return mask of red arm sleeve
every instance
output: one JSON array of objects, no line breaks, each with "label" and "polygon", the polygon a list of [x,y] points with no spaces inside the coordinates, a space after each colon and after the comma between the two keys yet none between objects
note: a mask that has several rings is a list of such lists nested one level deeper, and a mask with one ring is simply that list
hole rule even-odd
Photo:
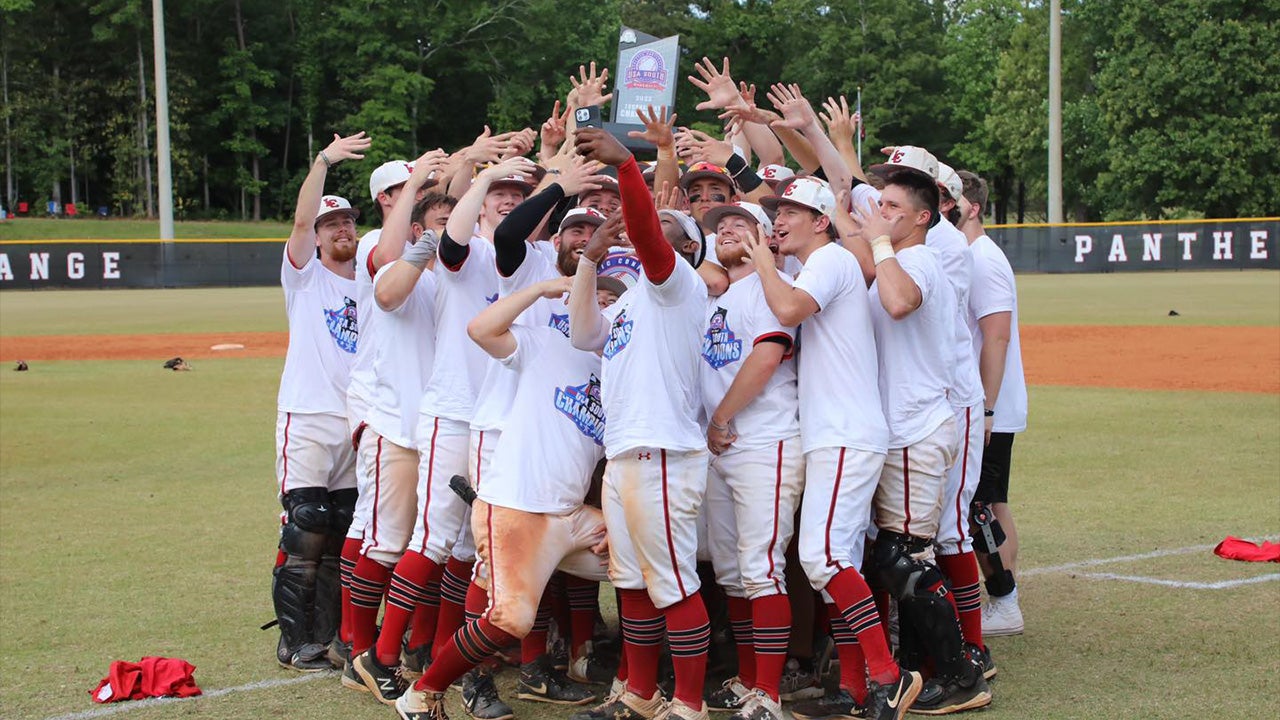
[{"label": "red arm sleeve", "polygon": [[618,168],[619,189],[621,197],[623,214],[628,236],[634,246],[646,276],[653,283],[659,285],[666,281],[674,270],[677,259],[674,249],[665,238],[652,196],[649,192],[634,156]]}]

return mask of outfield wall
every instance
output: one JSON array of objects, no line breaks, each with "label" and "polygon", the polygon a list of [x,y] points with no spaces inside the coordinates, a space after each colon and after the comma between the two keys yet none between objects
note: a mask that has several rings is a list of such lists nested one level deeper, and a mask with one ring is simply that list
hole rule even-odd
[{"label": "outfield wall", "polygon": [[[1213,269],[1280,269],[1277,241],[1280,236],[1280,218],[1122,223],[992,226],[988,233],[1002,247],[1016,272],[1079,273]],[[154,240],[92,240],[0,241],[0,289],[146,287],[252,286],[278,284],[283,239],[238,239],[234,240],[179,240],[167,245]]]}]

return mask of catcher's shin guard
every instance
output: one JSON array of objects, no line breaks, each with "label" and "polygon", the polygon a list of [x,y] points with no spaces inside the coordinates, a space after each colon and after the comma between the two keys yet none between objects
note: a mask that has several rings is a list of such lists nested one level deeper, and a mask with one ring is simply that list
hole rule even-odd
[{"label": "catcher's shin guard", "polygon": [[354,513],[357,491],[353,488],[328,492],[331,509],[330,516],[330,526],[324,552],[317,566],[314,599],[313,628],[308,642],[327,646],[337,634],[341,621],[341,602],[340,557],[343,543]]},{"label": "catcher's shin guard", "polygon": [[317,574],[326,543],[329,521],[328,491],[323,488],[301,488],[289,492],[281,499],[287,514],[287,520],[281,531],[280,549],[285,553],[285,562],[274,569],[272,590],[273,602],[281,634],[281,641],[277,650],[279,662],[291,666],[295,654],[306,645],[313,642]]},{"label": "catcher's shin guard", "polygon": [[884,584],[899,601],[900,628],[913,627],[915,637],[934,658],[940,673],[959,676],[965,672],[965,657],[961,630],[953,605],[947,598],[948,590],[945,577],[933,562],[912,557],[921,554],[931,541],[888,531],[882,529],[875,540],[873,552],[875,567]]}]

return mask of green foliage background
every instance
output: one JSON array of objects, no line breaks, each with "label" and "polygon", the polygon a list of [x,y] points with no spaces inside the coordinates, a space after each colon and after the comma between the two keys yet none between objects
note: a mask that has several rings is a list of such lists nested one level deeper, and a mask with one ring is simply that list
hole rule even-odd
[{"label": "green foliage background", "polygon": [[[1048,3],[1041,0],[335,0],[168,0],[166,19],[176,207],[180,218],[284,217],[312,155],[334,134],[366,130],[376,139],[368,162],[340,168],[334,189],[368,206],[366,175],[376,162],[469,143],[487,122],[495,131],[539,126],[580,62],[614,63],[618,28],[624,24],[660,36],[681,35],[681,78],[701,56],[732,57],[734,77],[762,86],[778,80],[799,82],[812,98],[863,91],[867,154],[886,144],[924,144],[945,160],[989,177],[997,222],[1041,219],[1046,193]],[[1280,0],[1063,0],[1064,189],[1069,216],[1079,220],[1276,215],[1280,204]],[[155,162],[151,6],[147,0],[0,0],[0,53],[3,57],[7,159],[15,193],[3,198],[6,208],[21,200],[38,207],[53,196],[125,215],[151,215],[147,176]],[[700,93],[683,83],[676,98],[683,124],[716,123],[713,113],[694,111]]]}]

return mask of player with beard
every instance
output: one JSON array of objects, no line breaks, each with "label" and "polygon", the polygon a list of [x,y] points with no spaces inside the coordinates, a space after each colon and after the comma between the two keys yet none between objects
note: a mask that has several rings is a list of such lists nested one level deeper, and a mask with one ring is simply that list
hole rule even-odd
[{"label": "player with beard", "polygon": [[344,138],[338,137],[316,156],[298,195],[293,227],[281,260],[281,282],[284,289],[290,336],[279,392],[276,436],[278,493],[285,513],[271,592],[281,633],[276,658],[283,667],[303,671],[328,669],[327,648],[339,629],[340,614],[339,554],[355,505],[355,462],[346,417],[346,393],[357,342],[356,305],[353,261],[357,242],[355,220],[359,214],[344,197],[322,196],[328,169],[336,162],[362,158],[371,143],[363,132]]},{"label": "player with beard", "polygon": [[785,552],[793,534],[795,514],[803,487],[803,455],[800,447],[796,369],[791,355],[797,329],[782,325],[768,307],[745,240],[759,233],[770,238],[773,226],[761,207],[748,202],[714,208],[703,217],[707,227],[715,229],[719,256],[732,281],[727,291],[707,304],[701,371],[704,411],[708,419],[707,445],[713,456],[709,466],[705,504],[709,548],[717,582],[725,591],[738,657],[738,674],[707,699],[709,707],[736,711],[735,720],[781,720],[780,686],[790,632],[791,609],[785,587]]}]

